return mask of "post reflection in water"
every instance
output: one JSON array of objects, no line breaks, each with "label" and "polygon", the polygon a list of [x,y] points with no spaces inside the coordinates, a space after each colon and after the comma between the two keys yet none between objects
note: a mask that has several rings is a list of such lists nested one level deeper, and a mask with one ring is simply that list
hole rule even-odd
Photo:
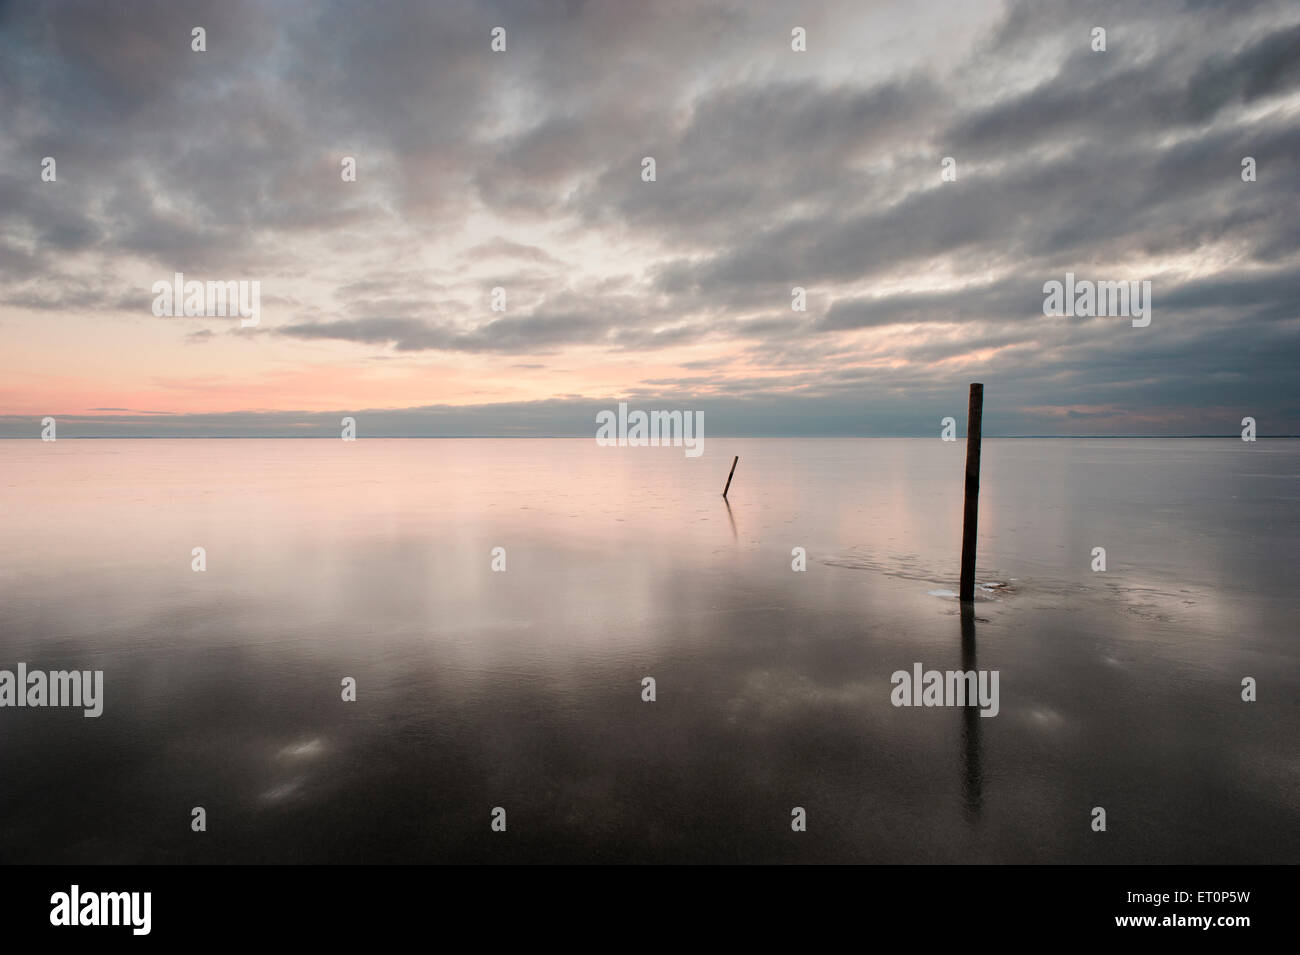
[{"label": "post reflection in water", "polygon": [[[963,779],[964,814],[968,823],[974,824],[978,819],[982,806],[982,774],[980,732],[981,707],[968,705],[961,708],[964,722],[963,735],[964,774]],[[962,602],[960,611],[961,641],[961,667],[966,672],[977,672],[974,603]]]}]

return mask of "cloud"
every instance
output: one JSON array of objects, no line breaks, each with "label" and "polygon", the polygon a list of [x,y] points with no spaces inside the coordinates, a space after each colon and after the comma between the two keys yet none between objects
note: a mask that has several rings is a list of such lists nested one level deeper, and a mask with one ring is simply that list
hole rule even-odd
[{"label": "cloud", "polygon": [[[1040,426],[1076,419],[1048,408],[1181,408],[1186,428],[1242,404],[1300,431],[1297,377],[1300,143],[1300,15],[1286,2],[1009,3],[820,4],[794,12],[774,0],[709,4],[537,4],[505,0],[420,5],[380,0],[359,17],[350,3],[142,3],[128,16],[110,6],[65,2],[0,8],[0,323],[19,339],[66,322],[70,336],[94,336],[85,316],[146,327],[160,341],[205,345],[167,358],[249,381],[243,365],[449,356],[522,372],[538,391],[528,403],[499,395],[500,410],[528,417],[554,394],[729,398],[783,422],[782,400],[812,429],[868,401],[929,429],[935,398],[976,373]],[[262,280],[265,320],[240,338],[172,327],[149,316],[149,284],[178,270],[199,278]],[[1068,272],[1103,279],[1153,279],[1155,315],[1144,335],[1112,323],[1047,321],[1041,314],[1043,282]],[[105,369],[128,367],[151,348],[98,340]],[[29,380],[62,381],[55,350],[43,367],[21,369]],[[792,17],[808,28],[809,52],[789,50]],[[191,52],[188,31],[199,22],[208,30],[208,52]],[[489,30],[508,27],[508,53],[490,52]],[[510,310],[491,312],[488,290],[506,287]],[[39,159],[57,157],[58,182],[41,182]],[[882,399],[900,393],[925,406],[925,416]],[[791,312],[791,287],[807,289],[808,312]],[[1106,53],[1089,49],[1094,24],[1108,30]],[[340,179],[341,157],[357,159],[357,182]],[[641,157],[656,157],[657,181],[641,181]],[[1241,181],[1242,157],[1257,159],[1258,181]],[[957,181],[940,181],[940,159],[956,159]],[[332,343],[308,358],[301,342]]]}]

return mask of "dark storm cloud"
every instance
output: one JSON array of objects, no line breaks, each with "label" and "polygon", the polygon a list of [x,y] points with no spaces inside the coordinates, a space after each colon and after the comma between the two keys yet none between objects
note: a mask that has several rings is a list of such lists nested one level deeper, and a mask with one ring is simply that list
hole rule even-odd
[{"label": "dark storm cloud", "polygon": [[[688,244],[707,248],[736,241],[737,235],[783,220],[797,204],[822,212],[884,200],[898,188],[889,178],[867,173],[860,165],[891,152],[943,107],[940,91],[922,77],[865,89],[826,88],[810,82],[777,82],[728,88],[706,94],[695,103],[690,121],[679,133],[647,136],[639,147],[624,151],[573,200],[583,215],[595,222],[610,220],[662,234],[675,247]],[[650,189],[635,175],[644,154],[655,156],[659,178]]]},{"label": "dark storm cloud", "polygon": [[842,299],[835,301],[817,323],[817,329],[829,331],[910,323],[953,322],[977,318],[1025,319],[1041,315],[1042,298],[1041,283],[1016,277],[990,285],[968,287],[946,292],[898,294],[869,298]]}]

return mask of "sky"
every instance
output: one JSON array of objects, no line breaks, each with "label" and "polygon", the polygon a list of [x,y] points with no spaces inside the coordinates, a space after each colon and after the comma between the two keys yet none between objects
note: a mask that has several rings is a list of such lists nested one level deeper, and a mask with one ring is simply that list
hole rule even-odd
[{"label": "sky", "polygon": [[[1300,6],[1292,2],[820,2],[307,2],[0,3],[0,437],[39,437],[43,416],[57,419],[60,436],[338,435],[342,416],[355,416],[359,435],[594,435],[596,411],[618,406],[702,411],[707,433],[747,435],[938,435],[945,415],[964,423],[968,383],[985,383],[985,434],[1236,434],[1249,415],[1261,434],[1300,434]],[[1044,314],[1044,284],[1069,274],[1094,281],[1151,282],[1151,321]],[[259,282],[258,324],[227,316],[156,316],[154,286],[180,272],[189,280]],[[792,309],[793,288],[805,288],[806,310]],[[355,159],[356,181],[344,181],[344,157]]]}]

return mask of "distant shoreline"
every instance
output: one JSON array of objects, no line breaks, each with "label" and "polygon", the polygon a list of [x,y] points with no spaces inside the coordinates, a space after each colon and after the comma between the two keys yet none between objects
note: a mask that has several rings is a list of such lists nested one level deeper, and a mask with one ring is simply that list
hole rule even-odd
[{"label": "distant shoreline", "polygon": [[[340,440],[338,435],[88,435],[62,436],[58,440]],[[1240,434],[1159,435],[984,435],[984,440],[1105,440],[1226,439],[1241,440]],[[933,440],[935,435],[854,435],[850,434],[800,435],[765,434],[757,435],[711,434],[709,439],[746,440],[823,440],[827,439],[846,440]],[[594,440],[592,435],[370,435],[361,440]],[[1298,439],[1300,435],[1276,435],[1260,434],[1256,439]],[[0,440],[27,441],[41,439],[37,436],[0,436]]]}]

